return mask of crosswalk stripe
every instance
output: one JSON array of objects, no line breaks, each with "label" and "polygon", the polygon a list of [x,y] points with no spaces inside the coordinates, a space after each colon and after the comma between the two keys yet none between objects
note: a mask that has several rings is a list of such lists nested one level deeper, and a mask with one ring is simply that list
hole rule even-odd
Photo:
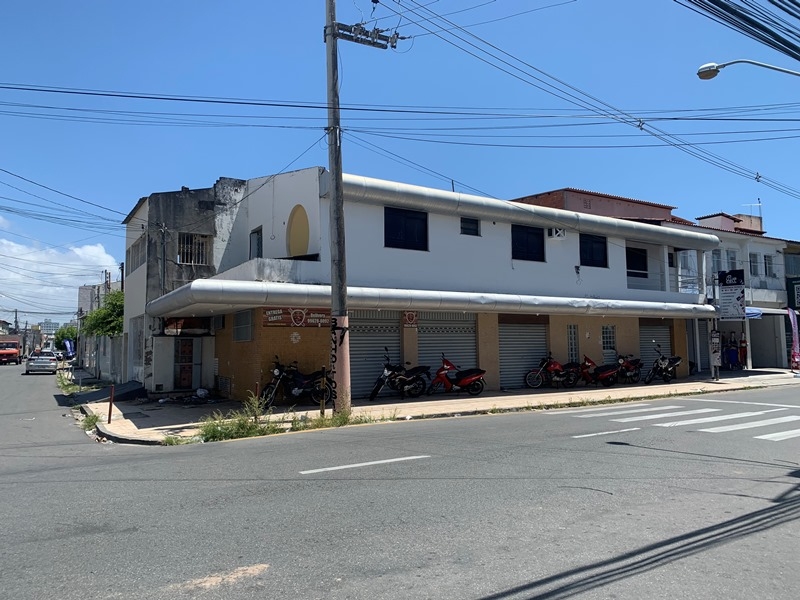
[{"label": "crosswalk stripe", "polygon": [[578,435],[571,436],[576,439],[591,437],[607,435],[615,434],[639,430],[641,428],[636,427],[630,428],[620,430],[600,432],[588,434]]},{"label": "crosswalk stripe", "polygon": [[[592,412],[605,411],[609,410],[609,406],[601,406],[603,407],[598,407],[582,409],[564,408],[566,409],[553,409],[547,410],[544,414],[548,415],[570,413],[568,414],[588,413]],[[637,403],[635,404],[626,404],[627,407],[633,407],[650,406],[650,404],[644,403]]]},{"label": "crosswalk stripe", "polygon": [[788,416],[777,418],[725,426],[704,429],[698,430],[703,432],[720,433],[730,431],[759,427],[783,423],[800,420],[800,416]]},{"label": "crosswalk stripe", "polygon": [[687,415],[707,413],[720,411],[722,409],[715,409],[707,408],[705,409],[701,409],[668,413],[647,415],[617,419],[610,419],[614,422],[631,422],[643,420],[650,420],[668,417],[683,416]]},{"label": "crosswalk stripe", "polygon": [[757,436],[753,439],[763,439],[773,441],[780,441],[796,437],[800,437],[800,429],[795,429],[797,430],[793,430]]},{"label": "crosswalk stripe", "polygon": [[619,410],[611,410],[605,409],[606,412],[600,412],[589,414],[577,415],[577,418],[584,418],[601,417],[646,412],[684,408],[683,406],[679,406],[667,406],[648,408],[629,409]]},{"label": "crosswalk stripe", "polygon": [[661,427],[670,427],[699,424],[719,421],[759,416],[768,413],[785,410],[787,409],[774,409],[772,410],[740,413],[714,416],[680,421],[676,421],[665,423],[654,424],[654,426]]}]

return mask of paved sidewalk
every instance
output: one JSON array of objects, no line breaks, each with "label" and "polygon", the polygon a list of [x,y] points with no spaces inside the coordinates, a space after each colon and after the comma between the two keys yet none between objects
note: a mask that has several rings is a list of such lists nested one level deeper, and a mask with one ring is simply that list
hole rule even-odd
[{"label": "paved sidewalk", "polygon": [[[353,401],[352,412],[354,416],[366,416],[376,420],[404,420],[422,418],[438,418],[540,408],[550,408],[580,403],[627,401],[653,397],[727,391],[785,385],[800,385],[800,375],[784,369],[760,369],[748,371],[722,372],[720,381],[713,381],[703,374],[665,384],[653,382],[649,385],[618,384],[609,388],[580,386],[572,389],[515,390],[507,392],[487,392],[477,397],[465,395],[443,394],[399,402],[393,397],[371,403],[363,399]],[[192,399],[159,402],[148,400],[141,386],[124,384],[115,388],[115,401],[109,402],[109,388],[103,388],[90,396],[76,398],[86,413],[98,415],[97,439],[123,443],[158,445],[168,436],[187,438],[197,435],[199,425],[204,418],[216,412],[224,414],[242,408],[239,401]],[[319,409],[310,410],[311,406],[297,406],[291,413],[287,407],[276,406],[272,420],[319,417]],[[116,390],[126,387],[127,397],[121,397]],[[75,380],[82,375],[76,370]]]}]

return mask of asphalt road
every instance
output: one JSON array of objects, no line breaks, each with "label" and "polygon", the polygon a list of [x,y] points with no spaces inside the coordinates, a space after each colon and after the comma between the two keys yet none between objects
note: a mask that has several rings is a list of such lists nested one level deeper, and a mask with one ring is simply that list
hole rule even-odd
[{"label": "asphalt road", "polygon": [[378,424],[223,443],[169,447],[95,444],[56,403],[53,376],[24,377],[14,366],[0,369],[0,581],[0,599],[279,598],[374,599],[662,598],[795,599],[800,582],[797,554],[800,531],[800,386],[660,400],[604,407]]}]

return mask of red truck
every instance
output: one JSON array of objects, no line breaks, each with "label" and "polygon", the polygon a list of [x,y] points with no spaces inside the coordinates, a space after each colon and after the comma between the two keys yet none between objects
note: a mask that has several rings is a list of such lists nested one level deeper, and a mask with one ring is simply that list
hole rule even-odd
[{"label": "red truck", "polygon": [[14,363],[18,365],[21,364],[22,359],[21,354],[21,337],[13,335],[0,336],[0,364]]}]

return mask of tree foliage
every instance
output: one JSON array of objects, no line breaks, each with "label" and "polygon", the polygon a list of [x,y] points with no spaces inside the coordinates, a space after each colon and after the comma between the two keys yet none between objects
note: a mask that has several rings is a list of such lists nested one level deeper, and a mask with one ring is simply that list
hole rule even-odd
[{"label": "tree foliage", "polygon": [[63,343],[66,338],[75,342],[77,338],[77,330],[75,326],[66,325],[59,328],[56,332],[54,338],[56,350],[67,350]]},{"label": "tree foliage", "polygon": [[119,335],[123,332],[124,312],[124,293],[121,291],[115,291],[106,295],[102,306],[88,313],[83,321],[82,330],[82,334],[86,335],[105,336],[114,337]]}]

